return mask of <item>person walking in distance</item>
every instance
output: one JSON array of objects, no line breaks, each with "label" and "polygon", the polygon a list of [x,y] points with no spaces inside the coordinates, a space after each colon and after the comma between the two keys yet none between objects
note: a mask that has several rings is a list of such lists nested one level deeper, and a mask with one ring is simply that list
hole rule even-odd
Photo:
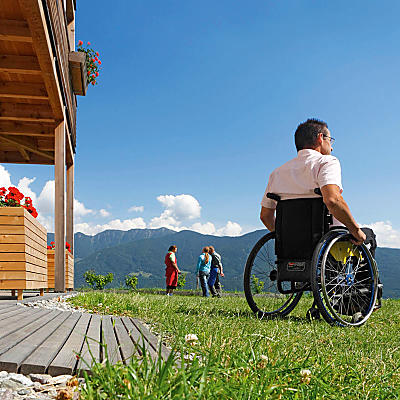
[{"label": "person walking in distance", "polygon": [[202,289],[203,297],[209,297],[209,293],[207,285],[207,281],[209,277],[210,273],[211,265],[211,257],[209,253],[209,249],[208,247],[204,247],[202,251],[202,254],[199,256],[196,270],[196,274],[199,278]]},{"label": "person walking in distance", "polygon": [[211,264],[210,275],[208,280],[208,284],[212,297],[221,297],[221,286],[219,276],[225,277],[224,276],[222,263],[221,256],[215,250],[213,246],[209,246],[209,253],[211,256]]},{"label": "person walking in distance", "polygon": [[178,280],[178,275],[180,271],[177,265],[176,254],[177,250],[177,246],[173,245],[169,247],[168,252],[165,257],[166,273],[165,272],[166,280],[166,295],[170,296],[173,294],[173,290],[176,289]]}]

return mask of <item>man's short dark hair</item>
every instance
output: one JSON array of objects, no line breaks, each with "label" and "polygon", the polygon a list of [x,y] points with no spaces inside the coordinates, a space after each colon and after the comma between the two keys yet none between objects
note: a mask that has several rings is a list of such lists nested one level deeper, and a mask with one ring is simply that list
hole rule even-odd
[{"label": "man's short dark hair", "polygon": [[300,124],[297,128],[295,134],[295,143],[297,151],[304,149],[310,149],[314,148],[316,144],[316,140],[319,133],[326,133],[328,126],[326,122],[316,119],[312,118],[307,120],[307,121]]}]

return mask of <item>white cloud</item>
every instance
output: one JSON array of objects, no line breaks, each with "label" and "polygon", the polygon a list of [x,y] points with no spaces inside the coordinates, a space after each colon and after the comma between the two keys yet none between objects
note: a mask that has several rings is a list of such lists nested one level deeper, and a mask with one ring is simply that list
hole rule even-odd
[{"label": "white cloud", "polygon": [[238,236],[240,235],[242,231],[242,227],[237,223],[236,222],[228,221],[226,225],[223,227],[217,230],[216,234],[219,236]]},{"label": "white cloud", "polygon": [[93,213],[93,210],[89,209],[86,208],[83,203],[80,202],[76,199],[74,199],[74,216],[80,217],[89,214]]},{"label": "white cloud", "polygon": [[54,216],[50,215],[48,216],[42,215],[44,214],[39,213],[37,219],[39,222],[41,224],[46,228],[47,232],[54,232]]},{"label": "white cloud", "polygon": [[393,228],[391,221],[379,221],[374,223],[365,225],[359,224],[364,227],[368,227],[372,229],[375,233],[377,237],[377,241],[378,247],[400,248],[400,231]]},{"label": "white cloud", "polygon": [[107,217],[111,215],[109,211],[108,213],[108,211],[104,209],[100,209],[99,212],[102,217]]},{"label": "white cloud", "polygon": [[154,228],[165,227],[170,229],[179,230],[184,229],[181,225],[183,221],[190,220],[200,217],[201,207],[197,199],[190,195],[183,194],[178,196],[168,195],[161,195],[157,197],[157,200],[166,208],[159,217],[153,217],[150,222],[149,227]]},{"label": "white cloud", "polygon": [[55,187],[55,180],[51,180],[46,182],[37,200],[37,205],[33,204],[41,214],[47,215],[54,214],[54,209]]},{"label": "white cloud", "polygon": [[81,232],[88,235],[94,235],[105,230],[112,229],[118,230],[122,230],[126,231],[132,229],[142,229],[146,228],[146,224],[142,218],[136,218],[132,219],[123,220],[117,219],[113,220],[108,223],[102,225],[98,224],[97,225],[93,225],[86,223],[81,223],[75,224],[74,228],[75,232]]},{"label": "white cloud", "polygon": [[24,196],[29,197],[32,199],[33,204],[36,204],[37,197],[35,191],[34,193],[30,187],[30,184],[34,182],[37,178],[32,178],[32,179],[25,177],[21,179],[20,180],[17,186],[17,187],[20,192],[24,194]]},{"label": "white cloud", "polygon": [[163,215],[164,213],[159,217],[156,217],[152,218],[149,224],[149,228],[153,228],[154,229],[162,227],[169,228],[167,229],[179,230],[179,228],[180,222],[179,222],[172,217],[170,217]]},{"label": "white cloud", "polygon": [[228,221],[226,225],[218,229],[217,230],[212,222],[203,223],[205,224],[197,223],[193,224],[191,227],[187,228],[182,227],[178,230],[189,229],[198,232],[202,234],[220,236],[238,236],[242,233],[242,228],[239,224],[234,222]]},{"label": "white cloud", "polygon": [[128,211],[131,212],[143,212],[144,210],[144,206],[133,206],[129,208]]},{"label": "white cloud", "polygon": [[6,187],[4,188],[8,189],[8,187],[12,186],[10,175],[8,171],[1,165],[0,166],[0,187]]},{"label": "white cloud", "polygon": [[166,217],[172,217],[179,221],[194,219],[200,217],[201,207],[198,201],[194,197],[190,195],[183,194],[178,196],[168,195],[161,195],[156,198],[166,209],[162,214]]},{"label": "white cloud", "polygon": [[193,224],[189,229],[200,233],[202,234],[211,235],[215,234],[216,231],[214,223],[208,222],[204,224],[198,223]]}]

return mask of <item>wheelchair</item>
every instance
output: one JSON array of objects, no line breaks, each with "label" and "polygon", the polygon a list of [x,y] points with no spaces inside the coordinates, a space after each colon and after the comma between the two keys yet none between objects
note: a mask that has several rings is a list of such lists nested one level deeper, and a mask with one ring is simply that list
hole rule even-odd
[{"label": "wheelchair", "polygon": [[[312,307],[307,312],[307,319],[319,319],[321,315],[330,325],[345,326],[360,326],[366,322],[373,312],[378,292],[378,272],[376,263],[366,244],[356,245],[351,242],[351,236],[345,227],[331,228],[332,218],[322,198],[305,198],[282,200],[276,194],[268,193],[267,197],[277,201],[275,231],[265,235],[255,244],[248,257],[244,272],[244,288],[246,299],[251,309],[260,319],[286,316],[296,307],[304,292],[311,291],[314,299]],[[322,195],[318,188],[315,193]]]}]

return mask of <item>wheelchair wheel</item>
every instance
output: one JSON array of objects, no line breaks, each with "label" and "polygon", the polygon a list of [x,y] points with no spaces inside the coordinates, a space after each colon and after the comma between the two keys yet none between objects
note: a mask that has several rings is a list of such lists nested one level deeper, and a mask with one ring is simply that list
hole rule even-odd
[{"label": "wheelchair wheel", "polygon": [[[267,234],[259,240],[251,251],[246,263],[244,274],[244,289],[247,302],[254,313],[260,318],[267,318],[288,315],[295,307],[302,296],[302,292],[286,294],[281,294],[278,289],[276,257],[275,252],[275,232]],[[289,289],[285,287],[284,281],[282,285],[284,289]]]},{"label": "wheelchair wheel", "polygon": [[327,233],[318,244],[313,254],[311,284],[315,301],[324,319],[332,325],[347,326],[359,326],[366,322],[373,311],[377,296],[378,280],[378,275],[375,261],[365,245],[357,246],[350,242],[351,237],[346,230],[335,230]]}]

